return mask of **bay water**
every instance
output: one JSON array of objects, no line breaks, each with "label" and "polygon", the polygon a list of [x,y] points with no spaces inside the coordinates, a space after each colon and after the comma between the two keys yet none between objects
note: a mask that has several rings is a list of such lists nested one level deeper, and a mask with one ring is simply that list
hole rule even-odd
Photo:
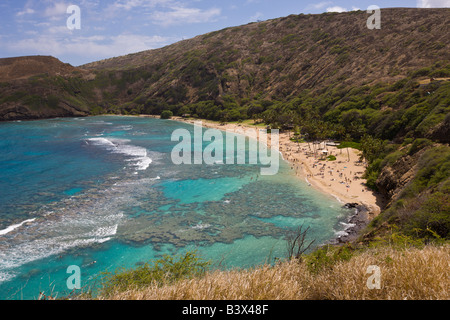
[{"label": "bay water", "polygon": [[280,159],[280,167],[276,175],[260,175],[261,164],[174,164],[171,159],[171,151],[178,142],[170,140],[173,130],[183,128],[193,132],[193,125],[174,121],[139,117],[99,116],[84,118],[63,118],[44,120],[5,122],[0,124],[0,299],[37,299],[40,293],[60,297],[70,293],[67,283],[69,266],[79,266],[82,288],[95,288],[101,272],[134,267],[161,257],[165,254],[175,254],[195,250],[205,259],[212,261],[213,267],[228,268],[247,268],[286,257],[286,234],[302,225],[309,228],[307,239],[314,242],[314,246],[324,244],[344,229],[349,212],[334,198],[314,190],[304,181],[294,176],[288,163]]}]

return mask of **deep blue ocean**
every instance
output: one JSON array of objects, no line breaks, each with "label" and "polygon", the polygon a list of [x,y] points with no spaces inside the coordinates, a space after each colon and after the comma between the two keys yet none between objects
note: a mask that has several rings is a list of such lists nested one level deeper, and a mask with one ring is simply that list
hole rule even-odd
[{"label": "deep blue ocean", "polygon": [[308,237],[316,246],[327,242],[343,230],[349,214],[337,200],[314,190],[292,174],[290,166],[280,158],[280,169],[276,175],[260,175],[260,165],[243,164],[177,165],[171,161],[171,151],[178,142],[171,141],[171,134],[176,129],[183,128],[193,132],[193,125],[168,120],[134,117],[99,116],[84,118],[64,118],[45,120],[0,123],[0,299],[37,299],[40,293],[60,297],[69,293],[67,268],[72,265],[80,266],[83,289],[96,286],[100,272],[133,267],[168,254],[182,253],[188,250],[197,250],[202,257],[213,261],[213,265],[223,268],[248,267],[286,257],[286,233],[300,226],[309,227]]}]

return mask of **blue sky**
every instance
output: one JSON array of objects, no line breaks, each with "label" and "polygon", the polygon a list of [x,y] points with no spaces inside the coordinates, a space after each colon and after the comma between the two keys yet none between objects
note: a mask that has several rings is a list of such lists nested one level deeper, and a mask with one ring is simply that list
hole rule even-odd
[{"label": "blue sky", "polygon": [[[227,27],[245,24],[259,20],[265,20],[300,13],[311,13],[315,14],[330,11],[366,10],[370,5],[376,5],[382,8],[391,7],[450,7],[450,0],[320,0],[316,1],[310,0],[111,0],[1,0],[0,5],[0,58],[27,55],[51,55],[74,66],[98,60],[140,51],[157,48],[191,37]],[[67,21],[71,14],[66,11],[70,5],[76,5],[80,8],[81,28],[72,30],[67,27]]]}]

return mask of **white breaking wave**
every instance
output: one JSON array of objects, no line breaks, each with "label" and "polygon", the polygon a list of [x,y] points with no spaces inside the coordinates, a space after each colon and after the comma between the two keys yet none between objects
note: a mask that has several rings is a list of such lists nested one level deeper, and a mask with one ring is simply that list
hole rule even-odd
[{"label": "white breaking wave", "polygon": [[[41,218],[29,219],[0,230],[0,283],[14,279],[20,272],[18,268],[28,263],[53,256],[58,257],[66,254],[71,250],[103,243],[117,238],[122,224],[127,225],[127,220],[123,219],[124,213],[119,209],[132,203],[138,206],[137,198],[143,194],[148,194],[148,184],[153,185],[156,180],[162,179],[158,176],[136,180],[120,180],[118,176],[111,178],[110,187],[100,188],[95,188],[89,193],[82,193],[90,196],[67,199],[42,208],[35,214]],[[94,147],[102,148],[108,152],[126,155],[130,166],[137,167],[141,170],[145,170],[152,161],[148,156],[146,148],[130,145],[130,140],[99,137],[92,137],[83,141]],[[157,153],[152,153],[157,158]]]},{"label": "white breaking wave", "polygon": [[28,219],[21,222],[22,223],[12,225],[2,230],[0,230],[0,235],[4,235],[12,231],[26,223],[27,223],[31,222],[35,220],[35,218],[31,218],[33,219]]},{"label": "white breaking wave", "polygon": [[333,194],[330,194],[337,199],[337,201],[341,203],[346,203],[343,201],[337,196]]},{"label": "white breaking wave", "polygon": [[133,162],[132,166],[136,167],[136,170],[146,170],[152,162],[152,159],[148,157],[147,153],[147,149],[142,147],[125,144],[131,141],[130,140],[122,139],[115,139],[109,138],[100,137],[96,138],[90,138],[85,140],[95,145],[102,146],[109,151],[113,153],[123,154],[132,158],[127,161]]},{"label": "white breaking wave", "polygon": [[28,235],[23,235],[24,239],[17,245],[6,248],[0,251],[0,282],[7,281],[15,277],[16,275],[13,269],[32,261],[45,258],[54,255],[59,255],[71,248],[87,246],[97,243],[103,243],[112,239],[117,232],[119,222],[123,216],[121,212],[116,214],[105,216],[100,219],[94,220],[82,219],[78,221],[71,219],[63,220],[54,224],[51,222],[44,222],[41,228],[47,230],[51,229],[54,234],[59,231],[60,235],[55,236],[43,239],[32,235],[27,241]]},{"label": "white breaking wave", "polygon": [[347,232],[343,231],[338,231],[334,233],[336,234],[335,235],[339,237],[343,236],[347,236],[348,234]]},{"label": "white breaking wave", "polygon": [[108,146],[114,149],[117,146],[114,143],[109,140],[105,138],[100,137],[98,138],[91,138],[87,139],[87,141],[92,142],[97,145],[101,145]]},{"label": "white breaking wave", "polygon": [[[101,227],[96,230],[92,232],[87,234],[87,236],[91,236],[95,238],[92,239],[100,239],[109,238],[117,233],[118,224],[115,224],[115,225],[103,227]],[[123,215],[120,215],[120,219],[122,216]]]},{"label": "white breaking wave", "polygon": [[120,130],[128,131],[133,129],[133,126],[131,125],[122,125],[116,128]]},{"label": "white breaking wave", "polygon": [[7,281],[15,277],[15,274],[7,272],[0,272],[0,283],[6,281]]},{"label": "white breaking wave", "polygon": [[346,229],[353,227],[357,226],[355,225],[357,224],[349,223],[340,222],[340,224],[342,224],[345,228]]},{"label": "white breaking wave", "polygon": [[337,237],[346,236],[350,234],[346,231],[349,229],[356,226],[356,224],[350,223],[340,222],[340,224],[344,226],[344,230],[336,231],[334,232]]},{"label": "white breaking wave", "polygon": [[95,125],[112,125],[114,124],[110,122],[106,122],[102,120],[98,120],[98,121],[91,122],[90,124]]}]

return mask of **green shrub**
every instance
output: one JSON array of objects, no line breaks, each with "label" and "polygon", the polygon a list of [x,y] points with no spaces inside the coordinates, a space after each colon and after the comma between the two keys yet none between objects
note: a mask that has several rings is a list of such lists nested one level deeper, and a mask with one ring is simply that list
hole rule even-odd
[{"label": "green shrub", "polygon": [[348,53],[347,52],[343,52],[337,56],[335,62],[336,60],[336,64],[341,65],[345,63],[350,60],[350,57]]},{"label": "green shrub", "polygon": [[101,275],[102,286],[100,290],[102,294],[107,296],[113,293],[136,288],[140,288],[151,285],[157,285],[170,284],[182,279],[188,279],[203,275],[208,269],[210,265],[210,261],[203,260],[198,255],[196,251],[189,251],[184,254],[174,256],[166,255],[162,258],[150,263],[146,263],[134,269],[120,269],[114,272],[103,272]]},{"label": "green shrub", "polygon": [[433,148],[426,151],[420,159],[418,164],[419,168],[415,180],[419,181],[422,185],[423,182],[428,187],[439,183],[449,178],[450,174],[450,148],[447,146],[441,146]]},{"label": "green shrub", "polygon": [[103,108],[99,106],[95,106],[93,107],[92,107],[90,112],[92,116],[93,115],[98,115],[102,114],[104,110],[103,109]]},{"label": "green shrub", "polygon": [[306,142],[303,138],[295,137],[291,137],[290,140],[297,143],[302,143]]},{"label": "green shrub", "polygon": [[398,159],[404,155],[404,152],[400,150],[399,150],[397,151],[396,151],[387,155],[383,160],[381,164],[381,167],[383,167],[387,165],[393,165]]},{"label": "green shrub", "polygon": [[372,171],[368,172],[365,172],[367,173],[363,176],[366,178],[366,186],[371,189],[377,191],[378,191],[378,186],[377,188],[376,182],[380,173],[380,171]]},{"label": "green shrub", "polygon": [[425,147],[433,144],[433,142],[427,139],[423,138],[417,138],[412,144],[408,151],[408,154],[411,155],[424,148]]},{"label": "green shrub", "polygon": [[330,35],[330,34],[325,32],[320,29],[316,29],[312,31],[311,38],[314,42],[318,42],[318,41],[327,39]]},{"label": "green shrub", "polygon": [[361,144],[357,142],[353,142],[347,141],[349,142],[343,141],[336,147],[340,149],[345,148],[355,148],[353,149],[361,150]]},{"label": "green shrub", "polygon": [[450,77],[450,69],[446,68],[448,69],[441,69],[433,71],[430,75],[430,77],[436,77],[434,78],[445,77]]},{"label": "green shrub", "polygon": [[288,34],[279,40],[278,43],[280,43],[284,45],[291,43],[293,41],[298,41],[299,39],[299,35],[297,34]]},{"label": "green shrub", "polygon": [[405,146],[412,143],[413,142],[413,138],[405,138],[403,141],[402,146]]},{"label": "green shrub", "polygon": [[432,69],[428,67],[424,67],[412,73],[411,77],[414,78],[423,76],[427,76],[431,73]]},{"label": "green shrub", "polygon": [[405,230],[408,234],[423,238],[435,238],[439,239],[443,238],[450,239],[450,195],[439,192],[436,192],[429,197],[423,204],[407,221],[405,226]]},{"label": "green shrub", "polygon": [[54,109],[58,108],[60,100],[59,96],[51,95],[47,97],[47,106],[50,108]]},{"label": "green shrub", "polygon": [[173,112],[169,110],[165,110],[161,112],[160,118],[163,119],[169,119],[173,116]]},{"label": "green shrub", "polygon": [[423,239],[410,236],[398,231],[398,227],[395,225],[391,225],[391,230],[388,234],[381,238],[376,239],[370,243],[369,247],[373,248],[378,247],[384,247],[388,246],[396,249],[402,249],[414,247],[418,248],[422,248],[425,244]]},{"label": "green shrub", "polygon": [[348,46],[343,46],[343,47],[339,45],[336,45],[332,47],[330,51],[331,54],[340,54],[345,53],[351,48]]},{"label": "green shrub", "polygon": [[353,255],[354,250],[351,245],[339,246],[326,245],[319,248],[309,254],[304,256],[304,260],[308,268],[311,273],[316,274],[325,269],[331,269],[337,262],[342,261],[349,261]]}]

